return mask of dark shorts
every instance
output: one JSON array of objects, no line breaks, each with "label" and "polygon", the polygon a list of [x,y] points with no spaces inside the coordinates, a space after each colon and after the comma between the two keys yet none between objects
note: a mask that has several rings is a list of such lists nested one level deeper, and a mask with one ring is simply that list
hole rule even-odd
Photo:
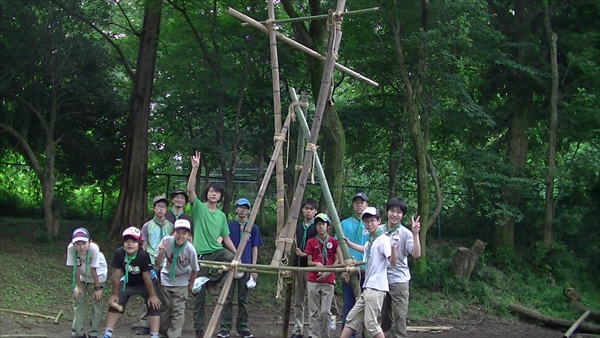
[{"label": "dark shorts", "polygon": [[[123,313],[129,300],[132,295],[139,295],[143,298],[145,303],[147,304],[149,294],[146,288],[145,284],[135,285],[131,286],[127,284],[123,291],[123,280],[119,284],[118,298],[118,302],[123,308],[123,312],[118,311],[118,310],[110,306],[108,312],[119,313]],[[155,309],[148,306],[147,313],[148,316],[160,316],[161,308]],[[158,295],[158,281],[155,279],[152,280],[155,295],[159,296]]]}]

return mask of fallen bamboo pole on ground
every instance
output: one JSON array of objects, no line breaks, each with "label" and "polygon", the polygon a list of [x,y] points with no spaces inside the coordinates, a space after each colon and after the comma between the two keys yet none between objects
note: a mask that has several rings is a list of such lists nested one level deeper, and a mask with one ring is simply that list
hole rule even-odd
[{"label": "fallen bamboo pole on ground", "polygon": [[439,331],[448,331],[453,329],[453,327],[441,326],[407,326],[406,330],[409,332],[420,332]]},{"label": "fallen bamboo pole on ground", "polygon": [[[567,328],[571,326],[572,322],[566,320],[560,319],[555,318],[544,315],[534,310],[529,309],[517,304],[509,304],[508,309],[513,312],[520,316],[538,321],[549,327]],[[600,334],[600,326],[591,324],[581,323],[580,328],[580,332],[585,333]]]},{"label": "fallen bamboo pole on ground", "polygon": [[58,324],[58,322],[62,314],[63,310],[60,310],[55,319],[54,318],[54,323],[57,324]]},{"label": "fallen bamboo pole on ground", "polygon": [[2,334],[4,335],[0,335],[0,338],[47,338],[47,335],[45,334]]},{"label": "fallen bamboo pole on ground", "polygon": [[591,312],[592,311],[588,310],[581,315],[578,320],[567,330],[563,336],[565,338],[570,338],[573,334],[585,320],[590,314]]},{"label": "fallen bamboo pole on ground", "polygon": [[0,311],[12,313],[25,315],[29,316],[33,316],[50,319],[54,320],[57,317],[41,314],[28,312],[24,311],[12,310],[8,309],[0,308]]}]

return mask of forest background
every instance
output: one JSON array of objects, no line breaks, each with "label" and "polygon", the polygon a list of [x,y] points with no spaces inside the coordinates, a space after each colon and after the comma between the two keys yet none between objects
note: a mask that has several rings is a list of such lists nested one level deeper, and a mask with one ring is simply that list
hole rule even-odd
[{"label": "forest background", "polygon": [[[481,264],[501,270],[480,270],[473,280],[487,286],[515,281],[496,272],[518,272],[523,284],[536,283],[549,292],[547,303],[555,308],[563,286],[577,286],[598,308],[600,265],[600,2],[593,0],[569,1],[470,0],[372,1],[355,0],[347,4],[348,11],[379,6],[380,12],[344,18],[339,62],[380,83],[374,88],[336,71],[330,100],[326,107],[318,148],[337,210],[345,218],[351,214],[350,199],[357,190],[368,193],[371,205],[383,208],[388,198],[397,195],[409,203],[409,214],[421,215],[424,257],[412,263],[417,282],[438,291],[454,288],[447,270],[452,249],[437,250],[426,241],[456,243],[467,246],[476,238],[488,243]],[[201,183],[217,179],[227,187],[222,209],[230,214],[232,201],[239,197],[254,198],[273,149],[273,104],[268,37],[224,13],[228,5],[260,21],[267,18],[266,1],[196,1],[176,0],[88,1],[52,0],[1,2],[0,124],[0,216],[44,219],[43,224],[32,230],[34,241],[50,243],[71,230],[66,221],[99,221],[96,238],[114,237],[127,224],[141,225],[150,215],[150,198],[185,186],[190,168],[188,156],[198,149],[202,154]],[[309,123],[323,73],[323,64],[280,42],[279,63],[284,115],[290,88],[309,93]],[[328,33],[327,20],[280,25],[277,31],[323,54]],[[276,18],[326,14],[335,1],[275,1]],[[290,162],[284,171],[287,208],[293,192],[298,123],[293,123],[284,156]],[[275,185],[273,179],[257,220],[266,236],[275,236]],[[322,199],[318,179],[304,196]],[[465,290],[484,300],[484,287]],[[3,222],[3,234],[19,229],[4,229],[15,222]]]}]

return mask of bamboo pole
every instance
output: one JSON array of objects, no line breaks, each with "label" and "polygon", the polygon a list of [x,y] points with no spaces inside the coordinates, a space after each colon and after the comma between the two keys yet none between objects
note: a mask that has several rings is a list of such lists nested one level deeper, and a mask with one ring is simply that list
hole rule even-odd
[{"label": "bamboo pole", "polygon": [[[278,24],[284,23],[288,23],[302,21],[308,21],[315,20],[324,19],[328,18],[328,14],[324,14],[322,15],[318,15],[297,17],[293,18],[283,19],[264,21],[258,21],[262,24],[267,24],[267,22]],[[353,16],[362,14],[366,14],[380,11],[380,7],[373,7],[375,8],[362,9],[351,11],[347,11],[339,13],[334,13],[335,15],[348,16]],[[242,26],[248,26],[248,23],[242,23]]]},{"label": "bamboo pole", "polygon": [[284,308],[283,319],[282,334],[282,338],[287,338],[288,336],[291,308],[291,303],[292,303],[291,299],[293,284],[293,279],[289,278],[285,280],[286,290]]},{"label": "bamboo pole", "polygon": [[[322,55],[315,51],[278,32],[275,32],[277,38],[283,42],[293,47],[298,49],[304,53],[317,59],[322,61],[326,61],[327,57]],[[260,30],[268,34],[269,30],[268,28],[252,18],[230,7],[228,7],[225,12],[243,22],[247,23],[251,26]],[[378,83],[340,64],[335,63],[335,68],[342,71],[355,78],[365,83],[375,87],[379,87]]]},{"label": "bamboo pole", "polygon": [[201,267],[221,268],[231,270],[240,270],[241,268],[248,269],[258,269],[278,271],[295,271],[318,272],[343,272],[348,271],[352,273],[353,269],[348,269],[364,264],[364,262],[356,262],[349,265],[341,264],[319,267],[321,268],[313,267],[280,266],[256,264],[251,264],[237,263],[235,269],[231,269],[231,265],[224,262],[203,260],[198,262]]},{"label": "bamboo pole", "polygon": [[[301,167],[300,163],[302,163],[304,158],[304,154],[305,140],[306,137],[304,133],[304,128],[300,127],[298,131],[297,145],[296,158],[296,164],[294,178],[294,187],[297,186],[298,181],[299,177],[299,173],[302,167]],[[306,116],[307,111],[307,107],[296,107],[295,110],[297,116]],[[308,104],[308,94],[305,92],[301,92],[301,102]]]},{"label": "bamboo pole", "polygon": [[4,335],[0,335],[0,338],[47,338],[47,335],[45,334],[2,334]]},{"label": "bamboo pole", "polygon": [[25,315],[29,316],[33,316],[50,319],[56,319],[54,318],[56,317],[47,315],[35,313],[23,311],[14,310],[8,309],[0,308],[0,311],[12,313]]},{"label": "bamboo pole", "polygon": [[[298,184],[295,191],[290,210],[281,238],[288,239],[293,238],[295,231],[302,199],[305,192],[309,169],[312,165],[313,160],[326,102],[328,100],[334,67],[335,59],[342,35],[341,27],[342,19],[341,17],[334,18],[331,11],[329,12],[334,22],[334,28],[330,30],[327,52],[327,58],[325,62],[317,103],[309,140],[306,150],[304,161]],[[279,266],[284,255],[288,255],[291,249],[291,245],[290,241],[284,240],[279,240],[270,265]],[[339,12],[343,11],[345,4],[345,0],[338,0],[336,11]]]},{"label": "bamboo pole", "polygon": [[[329,216],[336,233],[338,234],[339,244],[345,261],[352,259],[347,243],[343,240],[341,240],[344,236],[339,217],[330,191],[327,182],[322,165],[317,153],[315,151],[315,167],[320,181],[324,197],[328,206],[328,209],[332,211]],[[310,132],[306,118],[302,111],[296,106],[296,111],[300,124],[300,128],[308,142]],[[357,274],[352,274],[350,277],[355,297],[357,298],[361,293],[361,289]],[[298,97],[294,88],[290,88],[289,92],[292,100],[294,102],[298,101]]]},{"label": "bamboo pole", "polygon": [[583,313],[575,323],[567,330],[563,336],[565,338],[570,338],[573,334],[585,320],[590,314],[591,312],[592,311],[588,310],[587,311]]},{"label": "bamboo pole", "polygon": [[[264,197],[265,192],[274,169],[277,155],[281,152],[283,145],[283,139],[276,139],[275,147],[255,200],[247,223],[244,228],[244,232],[237,249],[233,260],[239,261],[250,236],[260,205]],[[226,276],[224,281],[222,290],[204,335],[205,338],[210,338],[218,322],[224,303],[229,291],[233,277],[232,271],[229,271]],[[288,115],[280,132],[281,135],[285,135],[291,122],[291,115]]]},{"label": "bamboo pole", "polygon": [[58,324],[58,322],[62,314],[63,310],[60,310],[54,320],[54,323],[57,324]]},{"label": "bamboo pole", "polygon": [[441,326],[407,326],[405,331],[412,332],[419,332],[440,331],[448,331],[452,329],[453,329],[453,327]]},{"label": "bamboo pole", "polygon": [[[275,26],[271,24],[268,28],[271,64],[273,100],[274,120],[274,132],[278,133],[281,129],[282,120],[281,115],[281,99],[279,75],[278,53]],[[276,204],[276,222],[277,236],[279,236],[284,224],[285,210],[284,204],[285,192],[283,172],[283,152],[279,152],[276,158],[276,165],[275,169],[276,173],[276,193],[277,197]],[[268,0],[268,15],[270,21],[275,19],[273,0]]]}]

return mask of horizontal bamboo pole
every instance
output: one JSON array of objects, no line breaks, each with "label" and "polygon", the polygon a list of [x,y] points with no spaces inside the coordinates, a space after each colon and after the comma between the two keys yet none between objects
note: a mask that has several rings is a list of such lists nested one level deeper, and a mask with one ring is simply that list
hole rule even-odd
[{"label": "horizontal bamboo pole", "polygon": [[[308,55],[325,62],[326,57],[313,50],[278,32],[275,33],[278,39],[287,44],[298,49]],[[269,33],[269,28],[250,17],[230,7],[228,7],[225,12],[243,22],[247,23],[251,26],[260,30],[267,34]],[[338,63],[335,63],[335,68],[342,71],[355,78],[374,87],[379,87],[378,83]]]},{"label": "horizontal bamboo pole", "polygon": [[[324,14],[322,15],[318,15],[298,17],[285,19],[271,20],[269,21],[276,24],[303,21],[326,19],[328,18],[328,14]],[[366,14],[380,11],[380,7],[374,7],[374,8],[355,10],[354,11],[336,12],[333,13],[334,16],[338,15],[341,16],[353,16],[362,14]],[[262,24],[267,24],[267,21],[258,21]],[[241,26],[248,26],[249,24],[244,22]]]},{"label": "horizontal bamboo pole", "polygon": [[33,316],[51,319],[53,319],[54,321],[55,317],[53,316],[45,315],[41,314],[28,312],[24,311],[12,310],[8,309],[0,308],[0,312],[1,311],[12,313],[25,315],[29,316]]},{"label": "horizontal bamboo pole", "polygon": [[447,331],[453,329],[453,327],[439,326],[407,326],[405,331],[414,332],[419,332],[438,331]]},{"label": "horizontal bamboo pole", "polygon": [[[304,267],[286,266],[282,265],[278,266],[255,264],[238,264],[236,269],[244,268],[249,269],[254,268],[267,271],[297,271],[320,272],[347,272],[349,267],[353,267],[364,264],[364,262],[356,262],[347,266],[345,265],[336,265],[328,266],[320,268],[314,267]],[[222,267],[230,268],[230,265],[225,262],[213,261],[209,261],[203,260],[198,262],[201,267],[219,268]]]}]

